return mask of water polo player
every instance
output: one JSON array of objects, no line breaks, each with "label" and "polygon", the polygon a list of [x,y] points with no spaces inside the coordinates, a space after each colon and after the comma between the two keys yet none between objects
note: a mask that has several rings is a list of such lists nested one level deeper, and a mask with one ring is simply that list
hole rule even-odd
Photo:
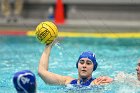
[{"label": "water polo player", "polygon": [[136,70],[137,74],[137,78],[140,82],[140,59],[137,64]]},{"label": "water polo player", "polygon": [[18,93],[36,93],[36,80],[35,76],[31,71],[27,70],[23,70],[23,71],[16,72],[14,75],[13,79],[13,83],[15,88],[17,92]]},{"label": "water polo player", "polygon": [[97,85],[108,83],[112,82],[113,80],[112,78],[105,76],[97,78],[92,78],[92,74],[96,69],[98,65],[98,63],[96,61],[95,55],[91,52],[87,51],[89,52],[83,52],[80,56],[76,64],[76,66],[78,69],[78,79],[74,79],[73,77],[68,76],[64,76],[50,72],[51,71],[48,71],[49,58],[52,46],[54,45],[52,44],[50,44],[46,46],[44,51],[43,52],[41,57],[40,60],[38,69],[38,73],[42,79],[43,79],[45,83],[50,84],[65,85],[69,84],[73,84],[82,86]]}]

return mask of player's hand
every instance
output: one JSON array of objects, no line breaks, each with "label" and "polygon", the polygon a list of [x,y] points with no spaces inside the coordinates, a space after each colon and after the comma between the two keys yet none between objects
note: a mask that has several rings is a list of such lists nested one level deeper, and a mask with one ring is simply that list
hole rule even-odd
[{"label": "player's hand", "polygon": [[110,83],[114,80],[113,79],[109,77],[105,76],[100,76],[100,77],[94,80],[94,84],[96,85],[100,85]]},{"label": "player's hand", "polygon": [[54,39],[52,43],[48,44],[46,44],[47,47],[51,47],[60,41],[59,40],[57,37],[56,39]]}]

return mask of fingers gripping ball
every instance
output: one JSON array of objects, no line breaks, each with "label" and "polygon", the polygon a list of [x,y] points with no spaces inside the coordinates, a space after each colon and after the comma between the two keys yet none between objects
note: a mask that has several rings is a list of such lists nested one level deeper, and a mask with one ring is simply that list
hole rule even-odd
[{"label": "fingers gripping ball", "polygon": [[37,26],[36,31],[35,33],[37,38],[41,43],[45,44],[49,45],[48,44],[52,43],[54,39],[58,36],[58,30],[55,24],[51,22],[47,21],[46,22],[42,22]]}]

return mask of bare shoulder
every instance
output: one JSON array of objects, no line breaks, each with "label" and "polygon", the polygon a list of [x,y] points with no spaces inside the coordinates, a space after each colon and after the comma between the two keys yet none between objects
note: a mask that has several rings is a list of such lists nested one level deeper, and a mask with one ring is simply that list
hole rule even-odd
[{"label": "bare shoulder", "polygon": [[70,84],[71,81],[75,79],[69,76],[63,76],[64,79],[65,77],[65,85]]}]

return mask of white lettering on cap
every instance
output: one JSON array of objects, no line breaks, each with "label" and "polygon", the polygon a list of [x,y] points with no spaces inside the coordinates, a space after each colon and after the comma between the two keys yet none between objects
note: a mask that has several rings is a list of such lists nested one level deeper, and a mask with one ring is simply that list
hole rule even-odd
[{"label": "white lettering on cap", "polygon": [[23,84],[29,83],[30,79],[26,77],[21,77],[21,80]]},{"label": "white lettering on cap", "polygon": [[95,57],[95,54],[93,54],[93,57]]}]

